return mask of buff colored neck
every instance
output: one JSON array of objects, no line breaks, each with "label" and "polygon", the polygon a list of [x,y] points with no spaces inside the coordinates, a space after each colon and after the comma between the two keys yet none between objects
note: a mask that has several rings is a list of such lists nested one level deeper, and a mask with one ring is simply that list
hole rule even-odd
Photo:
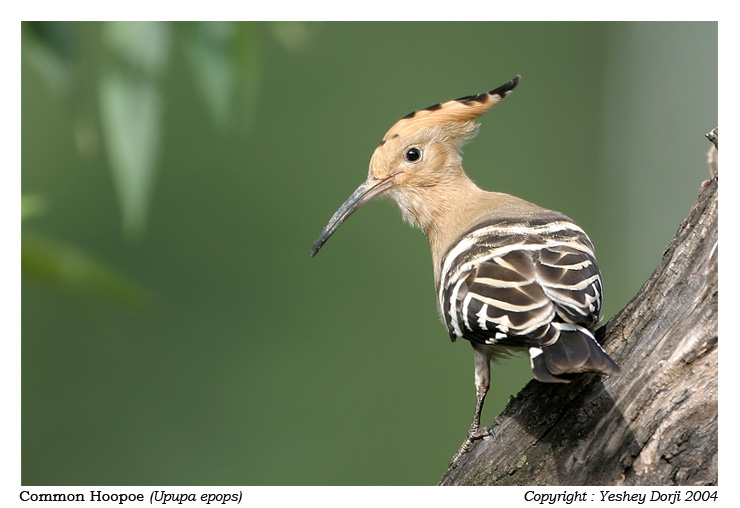
[{"label": "buff colored neck", "polygon": [[390,193],[392,198],[401,210],[405,220],[425,233],[429,241],[436,273],[439,269],[442,257],[452,244],[468,227],[484,219],[513,214],[519,215],[542,211],[542,208],[527,201],[504,193],[486,191],[479,188],[462,170],[456,177],[445,183],[433,186],[403,189],[403,193]]}]

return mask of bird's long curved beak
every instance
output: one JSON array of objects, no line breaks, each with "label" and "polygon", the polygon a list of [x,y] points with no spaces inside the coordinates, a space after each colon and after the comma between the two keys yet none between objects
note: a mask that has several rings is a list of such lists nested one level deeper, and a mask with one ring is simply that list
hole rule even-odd
[{"label": "bird's long curved beak", "polygon": [[394,174],[390,176],[381,180],[376,180],[369,178],[355,190],[352,194],[340,207],[334,214],[328,223],[324,228],[313,246],[310,253],[311,258],[316,254],[339,227],[348,217],[364,204],[376,197],[382,194],[394,185]]}]

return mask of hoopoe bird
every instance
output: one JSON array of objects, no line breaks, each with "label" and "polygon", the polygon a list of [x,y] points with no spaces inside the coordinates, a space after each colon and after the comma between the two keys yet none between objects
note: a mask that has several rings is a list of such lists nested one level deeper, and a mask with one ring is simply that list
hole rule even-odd
[{"label": "hoopoe bird", "polygon": [[404,220],[425,233],[431,248],[438,307],[453,342],[459,338],[467,339],[473,347],[475,360],[475,383],[477,398],[473,420],[465,440],[450,464],[468,451],[474,441],[491,434],[490,429],[480,427],[481,412],[490,384],[490,364],[493,359],[507,355],[511,350],[528,349],[533,376],[543,383],[569,383],[580,373],[617,374],[620,368],[598,344],[592,331],[598,319],[602,302],[602,281],[592,244],[586,233],[567,216],[504,193],[483,191],[463,171],[460,149],[463,143],[476,135],[479,127],[474,120],[497,104],[517,87],[520,77],[491,91],[438,104],[411,113],[392,126],[372,155],[367,178],[334,214],[313,246],[311,256],[315,255],[343,222],[363,204],[380,195],[389,196],[399,208]]}]

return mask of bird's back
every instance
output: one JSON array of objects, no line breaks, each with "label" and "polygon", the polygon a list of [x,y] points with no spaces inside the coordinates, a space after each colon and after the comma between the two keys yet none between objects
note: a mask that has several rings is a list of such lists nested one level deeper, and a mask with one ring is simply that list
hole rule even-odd
[{"label": "bird's back", "polygon": [[533,361],[534,374],[543,381],[554,381],[548,376],[584,372],[614,373],[618,369],[594,340],[590,330],[598,320],[602,298],[602,283],[592,244],[585,232],[564,214],[539,208],[534,205],[493,209],[483,214],[449,244],[437,261],[437,294],[440,310],[452,339],[464,338],[481,347],[504,348],[534,348],[534,355],[544,347],[551,357],[559,351],[564,358],[549,358],[560,365],[552,367],[557,373],[538,373]]}]

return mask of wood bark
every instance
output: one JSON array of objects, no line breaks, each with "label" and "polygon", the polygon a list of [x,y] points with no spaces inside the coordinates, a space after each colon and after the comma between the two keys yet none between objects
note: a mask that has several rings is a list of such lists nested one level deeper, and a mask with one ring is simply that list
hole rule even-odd
[{"label": "wood bark", "polygon": [[442,477],[441,485],[718,485],[718,270],[717,265],[718,233],[717,178],[715,173],[702,184],[698,199],[665,252],[659,266],[628,305],[597,331],[597,338],[622,368],[622,374],[605,378],[585,374],[569,385],[543,384],[533,380],[514,398],[492,424],[495,435],[475,442],[470,452]]}]

